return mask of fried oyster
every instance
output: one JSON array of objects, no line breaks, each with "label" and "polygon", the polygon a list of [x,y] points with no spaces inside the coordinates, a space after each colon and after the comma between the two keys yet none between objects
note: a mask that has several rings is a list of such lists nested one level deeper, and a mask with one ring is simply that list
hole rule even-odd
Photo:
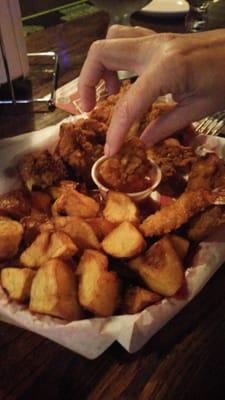
[{"label": "fried oyster", "polygon": [[91,168],[95,161],[103,155],[103,152],[107,127],[104,123],[98,121],[93,119],[81,119],[73,123],[66,123],[61,125],[60,132],[60,138],[57,151],[59,155],[63,160],[72,170],[77,178],[81,178],[85,181],[90,182],[90,174]]},{"label": "fried oyster", "polygon": [[23,157],[19,164],[19,172],[22,179],[26,187],[30,191],[34,188],[39,188],[43,189],[56,183],[64,179],[68,176],[67,171],[64,165],[62,160],[56,155],[51,155],[48,150],[44,150],[28,154]]}]

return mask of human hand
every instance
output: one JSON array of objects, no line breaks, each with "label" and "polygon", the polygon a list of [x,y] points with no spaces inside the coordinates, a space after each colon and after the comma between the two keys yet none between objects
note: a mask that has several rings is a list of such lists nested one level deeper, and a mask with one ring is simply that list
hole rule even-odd
[{"label": "human hand", "polygon": [[225,29],[193,34],[180,35],[171,33],[157,34],[152,31],[137,37],[131,37],[132,27],[127,35],[123,30],[123,38],[116,36],[117,27],[112,38],[95,42],[92,44],[80,75],[79,88],[82,106],[85,111],[91,110],[95,104],[95,88],[100,79],[104,78],[108,86],[113,90],[119,85],[111,71],[115,71],[119,69],[135,71],[139,77],[124,96],[120,99],[115,109],[107,135],[105,152],[109,155],[115,154],[119,149],[132,123],[143,115],[157,98],[171,92],[177,105],[174,109],[165,113],[147,127],[141,137],[148,146],[170,135],[194,121],[225,107],[225,82],[224,78],[225,64]]}]

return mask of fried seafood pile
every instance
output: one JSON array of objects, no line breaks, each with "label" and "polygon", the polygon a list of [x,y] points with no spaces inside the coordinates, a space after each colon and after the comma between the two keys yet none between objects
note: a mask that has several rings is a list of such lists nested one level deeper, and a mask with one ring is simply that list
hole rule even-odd
[{"label": "fried seafood pile", "polygon": [[[191,147],[185,146],[176,139],[168,139],[148,149],[149,156],[161,167],[163,179],[158,189],[161,195],[161,203],[156,203],[149,199],[136,203],[115,185],[104,200],[90,181],[90,170],[94,161],[102,155],[109,116],[99,119],[97,110],[89,119],[83,119],[71,124],[61,125],[59,142],[55,153],[51,154],[47,151],[37,152],[23,157],[18,166],[23,188],[0,196],[0,239],[1,285],[11,300],[25,304],[32,313],[46,314],[69,321],[96,316],[105,317],[117,314],[131,314],[139,312],[149,305],[159,302],[162,298],[183,293],[182,289],[185,285],[185,268],[189,265],[191,254],[197,243],[203,239],[225,221],[225,164],[216,154],[210,153],[203,157],[197,156]],[[136,169],[145,168],[145,161],[140,165],[140,160],[146,160],[138,141],[135,137],[130,143],[125,143],[122,150],[125,172],[131,175]],[[113,178],[108,168],[106,177],[112,185]],[[140,180],[146,171],[140,169]],[[104,107],[108,107],[110,102],[105,100]],[[112,108],[115,103],[112,98]]]}]

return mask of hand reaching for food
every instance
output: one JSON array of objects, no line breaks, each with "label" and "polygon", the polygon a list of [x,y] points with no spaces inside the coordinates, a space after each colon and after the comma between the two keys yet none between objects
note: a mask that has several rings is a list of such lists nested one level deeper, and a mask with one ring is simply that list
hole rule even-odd
[{"label": "hand reaching for food", "polygon": [[119,150],[128,131],[132,124],[146,113],[154,102],[159,96],[171,93],[176,103],[175,107],[167,111],[146,126],[142,134],[142,139],[146,144],[151,145],[185,127],[193,121],[198,120],[225,107],[225,99],[224,95],[225,89],[224,73],[225,67],[225,29],[199,33],[182,35],[173,33],[159,34],[147,29],[115,26],[108,33],[106,40],[97,41],[92,44],[80,75],[79,90],[82,106],[85,111],[90,111],[95,105],[95,87],[101,79],[105,79],[107,87],[112,93],[118,89],[118,82],[115,75],[115,70],[131,70],[137,73],[138,79],[119,100],[115,109],[108,129],[105,150],[106,155],[113,155]]}]

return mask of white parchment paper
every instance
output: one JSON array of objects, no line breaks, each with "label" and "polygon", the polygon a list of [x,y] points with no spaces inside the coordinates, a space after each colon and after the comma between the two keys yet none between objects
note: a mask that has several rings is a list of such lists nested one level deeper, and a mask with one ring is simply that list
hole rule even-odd
[{"label": "white parchment paper", "polygon": [[[109,318],[95,318],[67,323],[55,318],[31,314],[26,307],[9,300],[4,292],[0,287],[0,320],[32,331],[50,339],[90,359],[94,359],[104,352],[114,341],[118,341],[126,350],[132,353],[138,350],[159,330],[187,304],[204,286],[225,260],[225,227],[223,226],[212,236],[207,241],[200,243],[200,249],[196,255],[192,265],[186,271],[186,276],[188,295],[185,299],[170,298],[164,299],[159,303],[148,307],[141,313],[133,315],[114,316]],[[58,140],[59,124],[41,130],[16,137],[0,141],[0,193],[4,193],[18,186],[18,178],[9,173],[23,154],[38,149],[47,148],[53,150]],[[225,139],[202,137],[198,137],[193,145],[196,146],[203,145],[217,150],[221,156],[225,157]]]}]

